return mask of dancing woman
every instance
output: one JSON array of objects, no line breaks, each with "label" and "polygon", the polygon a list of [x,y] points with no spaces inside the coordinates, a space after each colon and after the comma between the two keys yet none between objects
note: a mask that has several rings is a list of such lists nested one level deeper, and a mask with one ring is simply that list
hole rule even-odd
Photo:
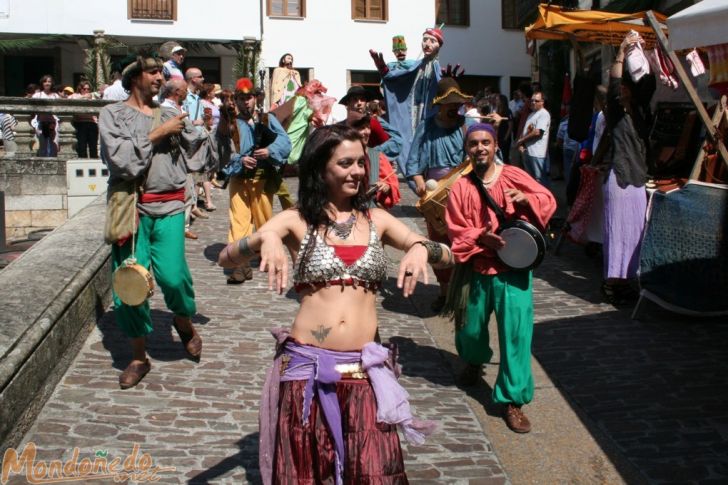
[{"label": "dancing woman", "polygon": [[381,245],[387,244],[407,252],[400,263],[397,282],[405,297],[411,295],[420,276],[427,283],[426,264],[451,265],[452,255],[446,246],[426,240],[382,209],[369,209],[366,197],[365,148],[358,131],[341,124],[319,128],[310,136],[300,160],[299,204],[275,216],[250,237],[231,243],[220,254],[219,263],[226,267],[236,266],[260,252],[261,270],[268,272],[270,290],[282,292],[288,279],[287,248],[294,262],[293,279],[301,304],[290,329],[274,331],[278,344],[274,364],[267,377],[261,405],[260,465],[264,483],[360,483],[373,480],[377,483],[407,483],[396,425],[400,425],[409,442],[421,443],[435,425],[412,418],[405,391],[396,380],[388,350],[375,341],[377,330],[376,292],[387,275],[387,258]]}]

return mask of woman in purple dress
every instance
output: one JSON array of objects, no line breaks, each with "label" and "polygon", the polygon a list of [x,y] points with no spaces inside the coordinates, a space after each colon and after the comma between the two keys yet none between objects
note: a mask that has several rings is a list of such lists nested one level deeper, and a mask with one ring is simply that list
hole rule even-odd
[{"label": "woman in purple dress", "polygon": [[656,87],[654,75],[644,75],[636,84],[627,72],[623,76],[623,65],[626,51],[634,44],[641,41],[639,37],[628,34],[623,41],[610,71],[606,115],[608,136],[605,140],[609,143],[604,158],[607,170],[603,187],[604,207],[603,233],[604,277],[602,292],[610,303],[623,303],[635,298],[637,294],[630,282],[637,276],[640,246],[645,222],[647,199],[645,185],[647,178],[647,143],[651,117],[649,104]]}]

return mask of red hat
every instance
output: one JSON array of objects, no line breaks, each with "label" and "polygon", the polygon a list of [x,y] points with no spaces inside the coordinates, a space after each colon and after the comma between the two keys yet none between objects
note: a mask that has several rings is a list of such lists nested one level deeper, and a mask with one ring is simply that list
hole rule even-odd
[{"label": "red hat", "polygon": [[238,79],[235,85],[235,91],[240,92],[246,94],[255,94],[254,85],[250,78],[244,77],[239,79]]},{"label": "red hat", "polygon": [[444,37],[441,29],[437,28],[427,28],[423,33],[423,35],[429,35],[435,37],[438,41],[441,47],[444,43]]}]

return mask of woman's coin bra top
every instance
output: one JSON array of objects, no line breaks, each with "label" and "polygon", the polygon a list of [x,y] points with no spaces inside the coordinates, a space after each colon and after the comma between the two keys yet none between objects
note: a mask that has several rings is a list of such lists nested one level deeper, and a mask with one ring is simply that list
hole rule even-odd
[{"label": "woman's coin bra top", "polygon": [[[374,223],[368,218],[369,228],[369,239],[365,253],[351,265],[347,265],[336,253],[334,248],[326,243],[317,230],[312,239],[310,229],[301,242],[294,268],[294,285],[299,288],[309,285],[316,287],[326,286],[330,283],[360,285],[369,287],[374,286],[379,286],[387,276],[388,259],[379,240]],[[309,244],[313,244],[309,258],[302,271],[299,271],[302,257]]]}]

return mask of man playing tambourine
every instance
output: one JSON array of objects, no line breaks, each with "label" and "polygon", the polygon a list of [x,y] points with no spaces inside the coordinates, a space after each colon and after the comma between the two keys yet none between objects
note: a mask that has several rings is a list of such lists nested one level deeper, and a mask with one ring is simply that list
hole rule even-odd
[{"label": "man playing tambourine", "polygon": [[491,125],[479,123],[468,127],[465,138],[465,151],[473,166],[473,171],[477,177],[464,176],[453,184],[448,200],[446,219],[456,265],[450,287],[444,313],[454,315],[456,326],[456,346],[458,353],[468,366],[460,377],[462,385],[474,385],[479,381],[482,364],[489,362],[493,353],[489,345],[488,323],[491,313],[495,312],[501,351],[498,376],[493,389],[492,401],[505,405],[504,417],[509,428],[515,432],[524,433],[530,431],[530,423],[520,408],[532,400],[534,388],[531,366],[531,342],[533,327],[532,272],[525,270],[512,270],[498,259],[496,252],[507,244],[498,233],[499,223],[495,213],[483,199],[475,181],[483,185],[491,197],[510,219],[523,219],[543,230],[556,208],[556,201],[552,194],[524,171],[514,166],[494,163],[497,146],[497,134]]}]

